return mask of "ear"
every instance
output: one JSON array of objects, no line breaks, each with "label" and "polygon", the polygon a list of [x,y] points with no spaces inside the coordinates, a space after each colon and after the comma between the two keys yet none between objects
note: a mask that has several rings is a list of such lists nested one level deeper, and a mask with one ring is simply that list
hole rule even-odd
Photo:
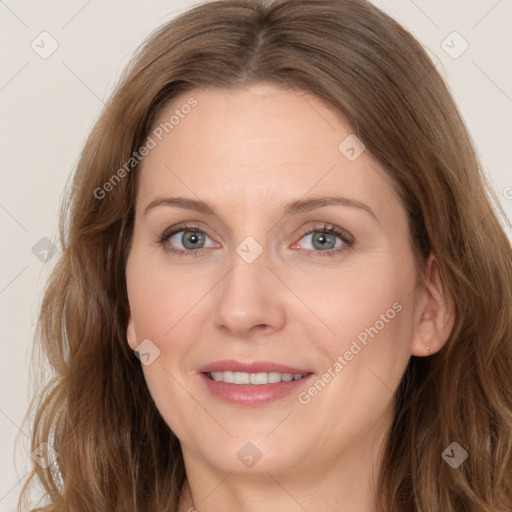
[{"label": "ear", "polygon": [[437,352],[444,346],[452,331],[455,319],[453,300],[443,280],[438,262],[432,253],[426,263],[423,281],[421,285],[416,306],[417,307],[414,334],[411,346],[411,354],[415,356],[427,356]]},{"label": "ear", "polygon": [[132,315],[129,306],[127,306],[127,314],[128,318],[127,325],[127,335],[126,335],[128,343],[132,351],[138,346],[137,339],[135,332],[135,327],[134,325]]}]

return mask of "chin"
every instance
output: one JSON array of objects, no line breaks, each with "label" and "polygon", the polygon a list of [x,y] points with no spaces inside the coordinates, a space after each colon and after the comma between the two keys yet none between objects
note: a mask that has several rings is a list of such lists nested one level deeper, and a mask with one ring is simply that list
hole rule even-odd
[{"label": "chin", "polygon": [[196,455],[221,471],[236,474],[272,474],[296,470],[304,460],[307,455],[307,451],[304,446],[283,445],[282,441],[277,439],[273,442],[263,436],[259,438],[254,436],[250,441],[248,437],[237,437],[223,443],[218,443],[202,447],[198,451],[196,445]]}]

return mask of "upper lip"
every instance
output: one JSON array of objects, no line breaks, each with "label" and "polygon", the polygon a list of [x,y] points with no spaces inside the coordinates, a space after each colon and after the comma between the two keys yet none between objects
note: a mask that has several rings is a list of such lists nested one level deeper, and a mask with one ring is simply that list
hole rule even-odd
[{"label": "upper lip", "polygon": [[272,372],[294,374],[312,373],[310,370],[302,368],[293,367],[269,361],[246,361],[224,360],[208,363],[196,370],[200,373],[217,372],[226,371],[252,373],[259,373]]}]

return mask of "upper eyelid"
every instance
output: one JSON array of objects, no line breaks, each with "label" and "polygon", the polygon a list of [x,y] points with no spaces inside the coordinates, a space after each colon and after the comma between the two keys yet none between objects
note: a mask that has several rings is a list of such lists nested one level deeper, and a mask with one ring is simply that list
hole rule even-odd
[{"label": "upper eyelid", "polygon": [[[296,243],[305,236],[315,232],[319,232],[328,230],[332,230],[333,234],[346,242],[354,243],[354,237],[345,229],[330,223],[324,222],[318,222],[319,225],[315,226],[306,227],[298,233],[295,237],[298,237]],[[201,223],[192,223],[188,224],[182,225],[179,224],[164,231],[161,237],[167,239],[183,231],[192,231],[201,232],[217,243],[220,243],[208,234],[208,230],[204,229],[199,225]]]}]

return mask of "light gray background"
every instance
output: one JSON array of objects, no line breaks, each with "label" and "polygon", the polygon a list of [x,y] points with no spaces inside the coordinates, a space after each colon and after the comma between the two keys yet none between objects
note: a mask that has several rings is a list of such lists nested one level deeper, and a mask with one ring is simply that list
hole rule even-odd
[{"label": "light gray background", "polygon": [[[58,252],[44,264],[44,252],[33,253],[33,247],[44,247],[46,237],[56,242],[57,214],[63,190],[76,162],[86,137],[120,73],[136,48],[151,31],[180,12],[198,3],[187,0],[135,2],[131,1],[0,1],[0,36],[1,40],[0,99],[1,116],[0,153],[0,230],[1,234],[0,307],[2,333],[0,367],[0,512],[15,510],[15,503],[30,461],[28,446],[30,425],[22,425],[30,394],[30,352],[43,284],[57,258]],[[509,150],[512,130],[512,34],[510,30],[512,15],[512,0],[374,0],[405,26],[427,47],[453,92],[475,141],[489,178],[509,219],[512,215],[512,158]],[[49,39],[41,40],[43,30],[58,42],[58,49],[45,60],[31,48],[31,43],[49,49]],[[460,50],[462,41],[449,35],[457,31],[470,45],[456,60],[447,54],[441,44],[452,46],[451,53]],[[511,239],[512,229],[503,222]],[[18,450],[13,449],[18,437]]]}]

